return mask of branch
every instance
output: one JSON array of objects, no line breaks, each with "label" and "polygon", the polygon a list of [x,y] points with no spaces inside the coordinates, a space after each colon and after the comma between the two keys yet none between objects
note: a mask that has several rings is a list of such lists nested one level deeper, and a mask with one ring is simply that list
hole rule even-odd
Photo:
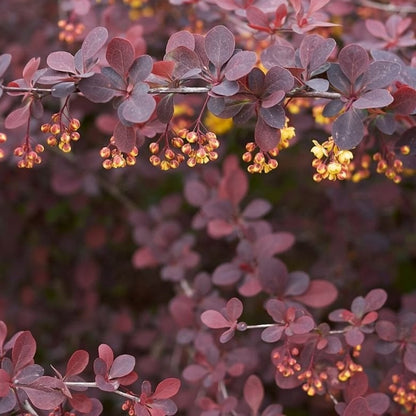
[{"label": "branch", "polygon": [[374,8],[388,12],[404,14],[411,13],[416,13],[416,8],[415,6],[407,5],[399,5],[380,3],[373,0],[361,0],[357,3],[359,4],[370,8]]},{"label": "branch", "polygon": [[[182,86],[177,88],[169,87],[155,87],[148,90],[149,94],[199,94],[207,93],[211,90],[211,86],[193,87]],[[306,91],[299,90],[295,90],[285,93],[287,97],[321,98],[332,99],[337,99],[341,98],[341,94],[334,92]],[[7,92],[29,92],[41,94],[50,94],[56,89],[52,88],[22,87],[12,87],[0,85],[0,88]]]},{"label": "branch", "polygon": [[[81,387],[94,388],[98,388],[97,384],[94,382],[71,382],[65,381],[64,384],[69,387]],[[119,390],[115,390],[109,393],[114,393],[129,399],[136,402],[140,402],[140,398],[132,394],[128,393]]]}]

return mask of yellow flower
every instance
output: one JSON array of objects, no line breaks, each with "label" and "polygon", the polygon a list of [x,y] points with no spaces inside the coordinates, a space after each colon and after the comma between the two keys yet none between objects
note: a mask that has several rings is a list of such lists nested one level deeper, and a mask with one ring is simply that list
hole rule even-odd
[{"label": "yellow flower", "polygon": [[204,123],[208,130],[213,132],[217,134],[223,134],[227,132],[231,129],[233,125],[233,121],[231,117],[226,119],[217,117],[212,113],[208,111],[205,118]]}]

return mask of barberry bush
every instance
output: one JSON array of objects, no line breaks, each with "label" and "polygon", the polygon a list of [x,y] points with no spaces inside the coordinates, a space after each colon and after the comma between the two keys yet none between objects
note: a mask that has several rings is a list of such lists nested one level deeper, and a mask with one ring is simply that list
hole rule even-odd
[{"label": "barberry bush", "polygon": [[3,0],[0,4],[2,35],[0,39],[0,254],[0,414],[34,416],[96,416],[100,415],[169,416],[392,415],[416,414],[416,228],[415,213],[416,125],[416,6],[412,0],[66,0]]}]

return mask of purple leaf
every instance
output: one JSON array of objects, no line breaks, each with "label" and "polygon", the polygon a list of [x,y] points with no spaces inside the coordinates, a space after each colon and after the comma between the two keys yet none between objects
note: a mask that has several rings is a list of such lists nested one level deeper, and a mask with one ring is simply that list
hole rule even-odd
[{"label": "purple leaf", "polygon": [[[333,87],[344,95],[349,97],[351,83],[341,69],[339,64],[332,63],[327,72],[327,76],[330,83]],[[329,103],[327,106],[331,105]],[[334,115],[337,113],[333,114]]]},{"label": "purple leaf", "polygon": [[324,63],[325,64],[328,58],[334,49],[336,44],[335,40],[331,38],[326,39],[318,35],[312,34],[304,37],[299,48],[299,57],[303,68],[307,69],[308,73],[309,74],[321,67]]},{"label": "purple leaf", "polygon": [[172,34],[169,39],[166,46],[166,53],[168,53],[178,47],[185,47],[193,51],[195,48],[195,39],[193,35],[189,31],[183,30]]},{"label": "purple leaf", "polygon": [[243,389],[244,398],[246,402],[250,407],[252,416],[257,416],[259,409],[264,397],[264,390],[263,385],[259,377],[255,375],[250,375],[247,379],[244,385],[244,391]]},{"label": "purple leaf", "polygon": [[57,51],[49,54],[47,58],[47,65],[52,69],[57,71],[69,73],[74,74],[76,73],[74,59],[73,55],[65,51]]},{"label": "purple leaf", "polygon": [[132,372],[134,368],[136,361],[132,355],[124,354],[115,358],[110,370],[109,374],[109,378],[113,379],[123,377]]},{"label": "purple leaf", "polygon": [[373,311],[378,310],[384,305],[387,300],[387,294],[385,290],[381,289],[372,289],[365,297],[365,312]]},{"label": "purple leaf", "polygon": [[353,328],[347,331],[345,335],[346,342],[351,346],[355,346],[360,345],[363,343],[365,337],[363,333],[358,329],[360,328],[353,327]]},{"label": "purple leaf", "polygon": [[376,323],[376,331],[378,335],[381,339],[385,341],[392,342],[396,340],[397,338],[397,326],[391,322],[389,321],[381,320]]},{"label": "purple leaf", "polygon": [[248,181],[246,173],[241,169],[235,169],[228,173],[223,183],[224,187],[223,190],[225,194],[224,196],[230,200],[233,206],[237,206],[242,200],[246,196],[248,189]]},{"label": "purple leaf", "polygon": [[197,180],[191,180],[186,182],[184,192],[185,197],[187,202],[192,205],[197,207],[202,206],[207,199],[209,194],[208,195],[208,190],[206,186],[201,182]]},{"label": "purple leaf", "polygon": [[118,122],[114,130],[113,137],[114,135],[115,143],[120,151],[126,153],[130,153],[135,145],[136,141],[136,135],[133,127],[129,127],[124,125],[120,122]]},{"label": "purple leaf", "polygon": [[356,372],[349,380],[345,390],[344,395],[346,402],[350,402],[355,398],[360,396],[364,396],[367,392],[369,386],[368,382],[368,378],[365,372]]},{"label": "purple leaf", "polygon": [[116,95],[116,91],[111,81],[107,77],[100,73],[96,73],[91,77],[86,79],[82,79],[78,85],[79,89],[85,96],[89,100],[95,103],[105,103],[109,101]]},{"label": "purple leaf", "polygon": [[289,274],[289,278],[287,286],[285,292],[285,296],[298,296],[303,294],[308,288],[310,283],[310,279],[308,274],[302,271],[295,271],[290,273]]},{"label": "purple leaf", "polygon": [[2,414],[6,414],[14,409],[17,402],[16,396],[14,391],[10,389],[8,394],[4,397],[0,397],[0,413]]},{"label": "purple leaf", "polygon": [[364,125],[359,115],[352,109],[340,115],[334,122],[332,126],[332,135],[336,144],[340,149],[344,150],[348,150],[353,148],[361,142],[364,135]]},{"label": "purple leaf", "polygon": [[407,344],[403,358],[403,362],[406,368],[410,371],[414,373],[416,373],[416,344],[408,342]]},{"label": "purple leaf", "polygon": [[11,60],[11,55],[6,53],[7,54],[4,54],[0,55],[0,79],[1,79],[7,70],[10,64]]},{"label": "purple leaf", "polygon": [[258,117],[255,128],[255,142],[259,147],[261,151],[268,151],[274,149],[278,144],[280,140],[280,131],[273,128],[266,124],[262,117]]},{"label": "purple leaf", "polygon": [[195,52],[183,46],[179,46],[165,55],[164,61],[174,61],[175,63],[173,74],[175,78],[181,78],[191,71],[195,70],[195,67],[199,69],[200,63],[198,56]]},{"label": "purple leaf", "polygon": [[106,43],[108,36],[108,30],[104,27],[96,27],[91,30],[85,38],[82,44],[81,50],[82,52],[83,62],[85,62],[89,59],[96,55],[104,45]]},{"label": "purple leaf", "polygon": [[342,71],[347,77],[352,85],[358,77],[364,73],[368,68],[370,63],[368,55],[364,48],[356,44],[351,44],[344,47],[340,52],[338,58],[339,64]]},{"label": "purple leaf", "polygon": [[242,216],[246,219],[257,219],[262,217],[268,213],[271,210],[272,206],[269,202],[263,199],[254,199],[246,206],[242,213]]},{"label": "purple leaf", "polygon": [[398,90],[393,93],[394,102],[388,107],[393,110],[395,113],[400,114],[406,115],[414,113],[416,110],[416,90],[410,87],[406,86],[401,86]]},{"label": "purple leaf", "polygon": [[261,339],[265,342],[269,343],[273,343],[279,341],[281,338],[283,334],[285,327],[282,325],[274,325],[272,326],[267,328],[262,331],[261,335]]},{"label": "purple leaf", "polygon": [[387,411],[390,405],[390,400],[388,396],[386,394],[382,393],[371,393],[366,396],[366,400],[368,405],[370,409],[373,414],[380,415],[385,414]]},{"label": "purple leaf", "polygon": [[258,270],[259,277],[263,290],[270,294],[274,295],[283,293],[287,281],[288,273],[287,266],[279,259],[272,257],[266,257],[261,259],[259,263]]},{"label": "purple leaf", "polygon": [[74,92],[75,92],[76,88],[74,82],[61,82],[53,86],[52,91],[52,96],[59,98],[65,98]]},{"label": "purple leaf", "polygon": [[251,6],[246,9],[246,16],[250,26],[253,26],[257,28],[262,28],[267,29],[269,26],[269,21],[267,15],[260,9],[254,6]]},{"label": "purple leaf", "polygon": [[209,59],[217,68],[221,68],[231,57],[234,51],[235,43],[234,36],[231,31],[222,25],[218,25],[208,31],[205,38],[205,47],[207,55]]},{"label": "purple leaf", "polygon": [[304,334],[309,332],[313,329],[315,328],[315,323],[313,319],[309,316],[301,316],[292,323],[290,324],[290,328],[293,332],[295,334]]},{"label": "purple leaf", "polygon": [[295,241],[293,234],[286,232],[277,232],[275,233],[267,234],[262,236],[255,242],[254,246],[254,250],[258,258],[264,258],[271,257],[275,255],[286,251],[292,247]]},{"label": "purple leaf", "polygon": [[292,74],[286,69],[279,66],[273,66],[266,74],[264,83],[265,89],[265,95],[270,94],[277,90],[282,90],[286,92],[290,91],[294,85],[294,78]]},{"label": "purple leaf", "polygon": [[280,129],[284,127],[285,123],[285,112],[282,105],[278,104],[268,108],[262,107],[260,109],[259,114],[265,123],[269,126],[276,129]]},{"label": "purple leaf", "polygon": [[224,79],[222,82],[212,87],[211,91],[216,94],[228,97],[229,96],[231,96],[235,94],[239,91],[239,86],[237,82]]},{"label": "purple leaf", "polygon": [[261,104],[262,108],[268,108],[273,107],[278,104],[283,100],[285,96],[285,92],[282,90],[277,90],[266,96],[268,97],[263,98]]},{"label": "purple leaf", "polygon": [[71,356],[67,363],[65,377],[69,377],[80,374],[86,367],[88,363],[89,359],[89,355],[87,351],[83,350],[76,350]]},{"label": "purple leaf", "polygon": [[393,102],[393,98],[387,90],[383,89],[374,89],[363,94],[355,101],[353,103],[353,107],[358,109],[377,108],[383,107],[388,105]]},{"label": "purple leaf", "polygon": [[295,51],[292,46],[279,44],[276,43],[266,48],[261,54],[261,60],[264,66],[269,69],[277,65],[282,67],[289,68],[295,66]]},{"label": "purple leaf", "polygon": [[214,284],[219,285],[230,285],[235,283],[241,278],[242,272],[239,268],[232,263],[225,263],[218,266],[214,271],[212,275],[212,280]]},{"label": "purple leaf", "polygon": [[315,78],[305,82],[306,86],[307,85],[314,90],[323,92],[327,91],[329,87],[329,83],[328,80],[321,78]]},{"label": "purple leaf", "polygon": [[191,382],[195,382],[202,379],[204,377],[208,374],[208,370],[205,368],[199,365],[195,364],[191,364],[184,369],[183,374],[184,379]]},{"label": "purple leaf", "polygon": [[160,122],[165,123],[170,123],[168,122],[172,119],[174,112],[174,94],[167,94],[157,103],[156,112],[158,118]]},{"label": "purple leaf", "polygon": [[150,74],[152,70],[153,66],[153,62],[152,58],[148,55],[142,55],[134,60],[129,70],[129,77],[130,81],[134,84],[140,81],[144,81]]},{"label": "purple leaf", "polygon": [[230,323],[220,312],[213,310],[207,310],[201,314],[201,320],[204,324],[210,328],[215,329],[224,328],[228,328],[230,327]]},{"label": "purple leaf", "polygon": [[130,97],[121,103],[118,109],[118,113],[122,119],[123,118],[129,122],[136,123],[142,123],[146,121],[150,118],[154,111],[156,106],[156,102],[154,98],[150,95],[145,92],[149,89],[148,88],[147,84],[141,83],[137,83]]},{"label": "purple leaf", "polygon": [[108,44],[106,54],[106,58],[111,67],[117,71],[122,77],[126,76],[134,60],[134,49],[132,44],[128,40],[121,38],[116,37],[111,40]]},{"label": "purple leaf", "polygon": [[400,65],[396,63],[392,62],[384,61],[375,61],[370,64],[367,71],[363,75],[362,83],[366,89],[374,89],[383,88],[388,86],[397,79],[400,73]]},{"label": "purple leaf", "polygon": [[14,366],[14,370],[16,374],[26,366],[33,363],[33,359],[36,351],[36,342],[32,335],[29,331],[24,331],[17,337],[12,351],[12,359]]},{"label": "purple leaf", "polygon": [[256,53],[251,51],[240,51],[231,57],[226,66],[224,72],[225,76],[228,80],[233,81],[243,77],[248,74],[255,64],[257,59]]}]

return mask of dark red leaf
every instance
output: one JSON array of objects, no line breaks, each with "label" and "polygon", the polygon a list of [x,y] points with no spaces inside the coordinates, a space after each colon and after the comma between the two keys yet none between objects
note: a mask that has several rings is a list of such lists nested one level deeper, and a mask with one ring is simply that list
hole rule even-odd
[{"label": "dark red leaf", "polygon": [[28,121],[30,117],[30,106],[31,105],[27,104],[14,110],[10,113],[7,116],[4,122],[4,124],[5,128],[9,129],[13,129],[18,127],[28,122]]},{"label": "dark red leaf", "polygon": [[343,413],[343,416],[372,416],[372,413],[364,397],[358,397],[354,399],[346,406],[346,407]]},{"label": "dark red leaf", "polygon": [[163,380],[157,385],[155,390],[151,397],[154,399],[161,400],[170,398],[177,394],[180,388],[181,384],[180,380],[176,378],[167,378]]},{"label": "dark red leaf", "polygon": [[17,337],[13,347],[12,354],[12,359],[14,366],[14,370],[16,374],[21,370],[28,365],[33,363],[33,359],[36,351],[36,342],[32,335],[29,331],[24,331]]},{"label": "dark red leaf", "polygon": [[63,387],[63,382],[55,377],[43,376],[37,379],[29,385],[20,387],[25,391],[29,398],[29,399],[33,404],[36,407],[43,410],[51,410],[55,408],[61,404],[65,399],[65,397],[61,390]]},{"label": "dark red leaf", "polygon": [[111,67],[114,69],[123,77],[127,76],[127,74],[134,60],[134,49],[132,44],[128,40],[121,38],[116,37],[111,40],[108,44],[106,54],[106,58]]},{"label": "dark red leaf", "polygon": [[356,81],[358,77],[364,73],[368,68],[370,64],[369,58],[366,50],[362,47],[356,44],[351,44],[344,47],[340,52],[338,58],[339,64],[342,71],[347,77],[352,85]]},{"label": "dark red leaf", "polygon": [[244,391],[243,389],[244,398],[246,402],[250,407],[252,416],[257,416],[260,407],[264,397],[264,390],[263,385],[259,377],[255,375],[250,375],[247,379],[244,385]]},{"label": "dark red leaf", "polygon": [[87,351],[83,350],[76,350],[71,356],[67,363],[65,377],[68,377],[80,374],[86,367],[88,363],[89,359],[89,355]]},{"label": "dark red leaf", "polygon": [[82,413],[90,413],[93,408],[93,402],[86,394],[80,393],[72,393],[72,397],[70,400],[71,405],[78,411]]},{"label": "dark red leaf", "polygon": [[221,68],[231,57],[234,51],[235,45],[234,35],[232,33],[229,29],[222,25],[218,25],[208,31],[205,38],[205,45],[206,53],[209,59],[217,68]]},{"label": "dark red leaf", "polygon": [[27,63],[24,68],[23,71],[23,78],[28,86],[32,84],[32,80],[35,74],[39,67],[40,62],[40,58],[31,58]]},{"label": "dark red leaf", "polygon": [[255,128],[255,141],[256,143],[262,151],[268,151],[274,149],[278,144],[280,140],[280,130],[269,126],[263,119],[263,117],[258,117],[257,122]]},{"label": "dark red leaf", "polygon": [[346,402],[350,402],[355,398],[360,396],[364,396],[367,392],[369,386],[368,382],[368,378],[365,372],[356,372],[348,381],[347,385],[344,391],[344,395]]},{"label": "dark red leaf", "polygon": [[410,114],[416,111],[416,90],[408,86],[401,86],[398,90],[393,93],[393,97],[394,99],[393,103],[389,107],[396,113],[406,115]]}]

